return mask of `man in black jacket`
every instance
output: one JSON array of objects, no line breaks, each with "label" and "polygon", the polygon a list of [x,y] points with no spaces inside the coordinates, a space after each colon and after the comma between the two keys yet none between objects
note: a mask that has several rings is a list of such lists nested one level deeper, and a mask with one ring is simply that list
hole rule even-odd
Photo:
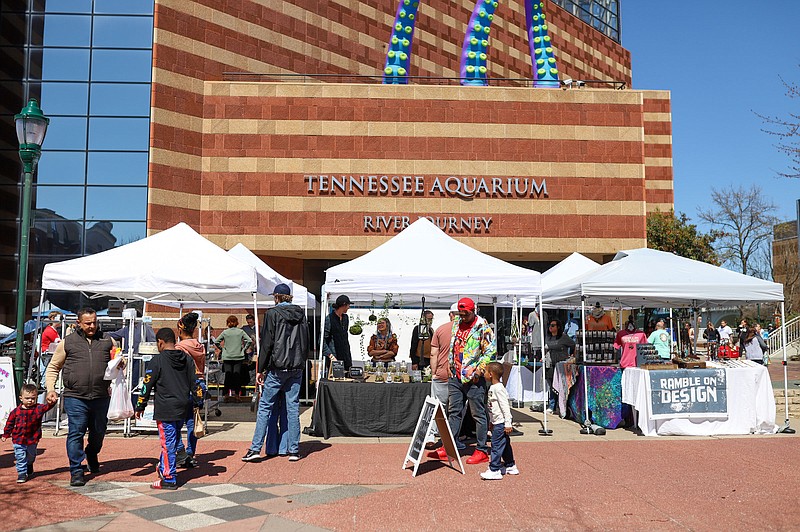
[{"label": "man in black jacket", "polygon": [[159,463],[157,469],[160,479],[151,484],[152,489],[177,489],[176,470],[176,455],[181,429],[194,404],[202,402],[203,392],[196,380],[195,364],[191,357],[175,347],[176,337],[172,328],[162,328],[155,334],[159,353],[147,365],[141,391],[135,408],[136,418],[140,419],[146,407],[151,392],[157,386],[153,418],[157,423],[162,449]]},{"label": "man in black jacket", "polygon": [[[59,344],[46,371],[47,402],[55,402],[58,397],[55,387],[59,372],[62,372],[64,408],[68,417],[68,431],[66,447],[70,465],[70,486],[85,486],[84,470],[82,463],[85,458],[91,474],[98,474],[100,469],[98,455],[102,447],[107,425],[107,415],[110,401],[109,382],[104,376],[107,365],[111,358],[110,352],[114,341],[98,329],[96,312],[88,307],[77,312],[77,331],[68,335]],[[84,437],[88,429],[88,442],[84,452]]]},{"label": "man in black jacket", "polygon": [[261,348],[258,361],[257,383],[264,386],[259,403],[254,435],[250,448],[241,460],[248,462],[262,459],[261,452],[266,436],[268,422],[272,412],[276,407],[276,399],[281,391],[285,393],[288,427],[287,433],[289,461],[296,461],[300,459],[299,452],[300,426],[299,415],[299,395],[303,372],[309,350],[309,335],[304,309],[291,303],[293,297],[288,285],[281,283],[275,287],[273,294],[276,306],[267,312],[261,338]]}]

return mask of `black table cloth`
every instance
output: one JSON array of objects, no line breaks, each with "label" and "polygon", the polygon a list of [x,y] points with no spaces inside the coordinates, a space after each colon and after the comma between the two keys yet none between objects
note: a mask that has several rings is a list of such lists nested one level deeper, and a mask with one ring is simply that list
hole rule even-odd
[{"label": "black table cloth", "polygon": [[313,414],[313,424],[315,435],[327,438],[334,436],[379,437],[409,435],[413,434],[422,407],[431,389],[430,383],[371,383],[322,380],[319,384],[318,394]]}]

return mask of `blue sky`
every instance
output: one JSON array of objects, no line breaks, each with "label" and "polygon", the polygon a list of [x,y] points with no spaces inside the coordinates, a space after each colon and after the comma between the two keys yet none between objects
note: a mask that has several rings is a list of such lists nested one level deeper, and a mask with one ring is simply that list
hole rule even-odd
[{"label": "blue sky", "polygon": [[800,199],[800,179],[777,178],[775,171],[788,169],[789,159],[774,147],[775,139],[760,130],[765,126],[754,111],[764,115],[788,116],[790,111],[800,115],[800,99],[787,98],[780,77],[800,84],[800,0],[772,0],[765,2],[734,0],[673,1],[621,0],[622,45],[631,52],[633,89],[670,89],[672,110],[675,210],[687,214],[697,224],[697,209],[706,205],[709,189],[758,183],[766,194],[778,207],[778,216],[787,220],[796,218],[796,200]]}]

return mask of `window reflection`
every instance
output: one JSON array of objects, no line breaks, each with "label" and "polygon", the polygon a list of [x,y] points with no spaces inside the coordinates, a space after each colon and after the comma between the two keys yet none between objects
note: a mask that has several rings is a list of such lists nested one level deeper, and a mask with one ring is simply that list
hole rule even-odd
[{"label": "window reflection", "polygon": [[43,148],[50,150],[82,150],[86,149],[86,138],[87,118],[59,117],[52,117],[43,143]]},{"label": "window reflection", "polygon": [[118,84],[94,83],[92,87],[90,111],[92,115],[137,116],[150,117],[150,84]]},{"label": "window reflection", "polygon": [[105,187],[89,186],[87,190],[87,197],[86,220],[145,220],[147,212],[147,187]]},{"label": "window reflection", "polygon": [[149,119],[145,118],[90,118],[89,150],[147,150],[149,143]]},{"label": "window reflection", "polygon": [[37,183],[42,184],[84,184],[85,178],[85,163],[86,155],[83,151],[73,152],[44,151],[37,167]]},{"label": "window reflection", "polygon": [[143,185],[147,185],[148,173],[148,156],[147,152],[137,153],[113,152],[89,152],[87,180],[89,184]]},{"label": "window reflection", "polygon": [[33,212],[30,240],[31,244],[30,253],[35,254],[58,255],[69,254],[82,254],[83,223],[79,221],[67,221],[49,210],[38,209]]},{"label": "window reflection", "polygon": [[89,50],[71,49],[44,49],[43,51],[32,51],[32,62],[36,61],[36,55],[41,54],[44,56],[40,59],[42,66],[42,80],[84,81],[88,79],[89,71]]},{"label": "window reflection", "polygon": [[83,219],[84,209],[84,194],[85,188],[81,186],[53,186],[39,185],[35,187],[35,209],[48,210],[52,215],[56,215],[64,219],[75,220]]},{"label": "window reflection", "polygon": [[145,238],[146,234],[146,224],[144,221],[140,222],[116,222],[102,221],[90,225],[86,231],[86,254],[96,253],[111,248],[107,246],[113,241],[112,247],[118,247]]},{"label": "window reflection", "polygon": [[130,81],[149,82],[151,78],[151,50],[92,50],[92,81]]},{"label": "window reflection", "polygon": [[41,83],[41,108],[45,109],[48,116],[69,114],[76,115],[86,115],[88,106],[88,83]]},{"label": "window reflection", "polygon": [[83,15],[55,15],[51,14],[46,16],[42,15],[34,15],[33,25],[41,24],[36,20],[44,17],[44,37],[43,42],[44,46],[67,46],[88,47],[90,43],[89,39],[91,24],[91,17]]},{"label": "window reflection", "polygon": [[93,47],[142,48],[150,48],[152,45],[153,19],[149,17],[111,16],[95,16],[93,29],[94,35],[92,43]]}]

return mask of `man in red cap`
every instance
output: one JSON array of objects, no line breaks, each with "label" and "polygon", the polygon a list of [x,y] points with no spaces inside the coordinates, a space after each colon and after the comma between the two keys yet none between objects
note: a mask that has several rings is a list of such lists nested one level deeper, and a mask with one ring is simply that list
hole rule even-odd
[{"label": "man in red cap", "polygon": [[[486,389],[486,381],[483,375],[486,365],[496,358],[496,343],[494,335],[486,320],[476,314],[474,301],[469,298],[462,298],[457,302],[458,315],[453,322],[449,359],[450,365],[448,421],[453,434],[457,436],[460,430],[465,408],[465,401],[469,402],[471,412],[476,424],[477,448],[466,463],[477,464],[489,461],[487,441],[488,426],[485,403]],[[436,451],[440,459],[446,459],[446,452],[441,448]],[[456,440],[457,449],[461,450],[466,447],[461,441]]]}]

